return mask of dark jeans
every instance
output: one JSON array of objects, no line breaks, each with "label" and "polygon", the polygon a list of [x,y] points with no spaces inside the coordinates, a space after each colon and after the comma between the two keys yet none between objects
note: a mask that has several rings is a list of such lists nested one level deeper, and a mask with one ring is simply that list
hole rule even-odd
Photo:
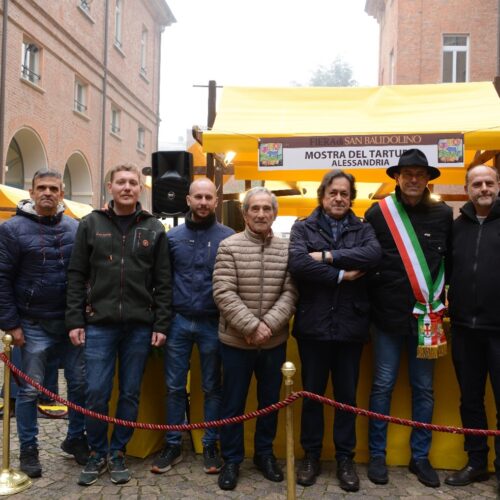
[{"label": "dark jeans", "polygon": [[[108,416],[108,406],[112,391],[116,363],[118,359],[118,370],[119,393],[115,418],[131,421],[136,421],[139,403],[139,397],[142,379],[147,359],[150,349],[152,330],[150,326],[139,324],[112,324],[110,325],[87,325],[85,329],[85,355],[87,379],[87,391],[86,395],[87,409],[103,414]],[[99,456],[106,456],[108,452],[119,450],[125,451],[127,444],[133,433],[133,428],[115,425],[109,443],[108,439],[108,423],[91,417],[86,417],[85,421],[89,446],[92,451],[96,451]]]},{"label": "dark jeans", "polygon": [[[167,424],[181,424],[185,421],[187,396],[186,391],[187,378],[190,367],[190,362],[193,345],[197,344],[199,350],[202,380],[202,388],[204,395],[204,421],[213,421],[219,418],[222,391],[221,382],[221,371],[220,348],[218,337],[218,318],[188,317],[177,313],[173,319],[167,339],[165,354],[165,377],[167,389]],[[204,446],[212,445],[218,440],[218,428],[206,429],[202,441]],[[182,433],[177,431],[171,431],[166,433],[166,442],[171,445],[181,445]]]},{"label": "dark jeans", "polygon": [[[221,354],[223,370],[223,393],[221,411],[221,418],[235,417],[243,414],[252,376],[255,372],[257,383],[257,392],[258,410],[275,403],[279,400],[282,377],[281,368],[286,356],[286,343],[271,349],[240,349],[221,344]],[[244,436],[243,423],[222,426],[220,434],[221,450],[225,463],[241,463],[244,458]],[[257,418],[256,429],[254,437],[254,456],[265,456],[273,453],[273,441],[276,435],[277,423],[277,411],[266,416]]]},{"label": "dark jeans", "polygon": [[[82,348],[73,346],[68,336],[55,336],[50,334],[36,322],[26,320],[22,320],[21,325],[24,333],[25,343],[21,349],[22,361],[22,366],[25,373],[39,383],[43,383],[49,358],[55,350],[62,361],[64,366],[64,372],[67,383],[69,400],[80,406],[84,406],[85,396],[85,376],[84,353]],[[16,414],[17,428],[21,449],[30,446],[38,446],[37,408],[38,390],[24,381],[19,390],[16,400]],[[84,433],[84,418],[82,414],[70,409],[68,415],[68,426],[67,437],[71,439],[81,437]]]},{"label": "dark jeans", "polygon": [[[460,410],[463,427],[467,428],[488,429],[488,425],[484,402],[486,380],[489,373],[495,400],[497,412],[497,429],[500,429],[500,331],[481,331],[458,327],[452,327],[452,353],[455,369],[461,392],[461,399]],[[465,435],[464,442],[464,449],[468,453],[470,465],[479,468],[487,468],[488,447],[486,436]],[[500,471],[500,438],[495,436],[495,468],[498,474]]]},{"label": "dark jeans", "polygon": [[[363,347],[363,343],[307,340],[299,339],[298,344],[302,370],[302,381],[303,389],[324,396],[329,377],[332,377],[333,394],[336,401],[355,406],[360,362]],[[319,459],[321,453],[324,430],[324,413],[322,404],[306,398],[303,401],[301,423],[301,444],[305,452]],[[337,458],[353,458],[356,444],[355,422],[356,418],[355,414],[335,409],[333,436]]]}]

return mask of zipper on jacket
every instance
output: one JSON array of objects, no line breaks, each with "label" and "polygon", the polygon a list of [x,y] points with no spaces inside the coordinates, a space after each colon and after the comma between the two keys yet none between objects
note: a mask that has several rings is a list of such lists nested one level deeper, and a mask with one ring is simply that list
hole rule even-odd
[{"label": "zipper on jacket", "polygon": [[126,235],[122,235],[121,257],[120,270],[120,292],[119,309],[120,319],[123,320],[123,303],[124,281],[124,259],[125,249]]},{"label": "zipper on jacket", "polygon": [[261,260],[260,281],[260,291],[259,308],[259,312],[258,317],[261,321],[262,309],[263,286],[264,278],[264,253],[265,243],[263,243],[261,247]]},{"label": "zipper on jacket", "polygon": [[472,328],[475,328],[476,320],[477,320],[476,311],[477,302],[476,293],[477,283],[476,279],[476,275],[478,264],[479,246],[484,222],[479,225],[479,230],[476,242],[475,254],[474,255],[473,273],[474,279],[472,285],[472,290],[471,297],[474,297],[475,299],[474,315],[472,319]]}]

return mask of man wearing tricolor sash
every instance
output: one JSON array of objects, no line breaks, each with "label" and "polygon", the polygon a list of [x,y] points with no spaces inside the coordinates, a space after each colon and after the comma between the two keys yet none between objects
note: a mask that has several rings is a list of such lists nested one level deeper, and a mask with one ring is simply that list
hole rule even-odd
[{"label": "man wearing tricolor sash", "polygon": [[[497,409],[497,428],[500,429],[500,317],[498,303],[498,286],[500,279],[500,219],[499,176],[497,169],[482,165],[469,168],[465,181],[465,190],[470,200],[460,210],[461,214],[453,224],[452,256],[449,295],[453,361],[461,392],[460,410],[463,428],[489,429],[484,403],[486,380],[489,374]],[[466,434],[464,438],[464,448],[468,455],[468,461],[464,468],[453,473],[444,480],[451,486],[464,486],[471,483],[488,479],[488,449],[487,436]],[[498,487],[500,492],[500,437],[495,437],[495,459],[494,463]]]},{"label": "man wearing tricolor sash", "polygon": [[[387,174],[397,181],[395,192],[371,207],[366,214],[366,220],[372,224],[383,251],[383,257],[376,271],[370,275],[369,287],[372,304],[372,334],[374,357],[374,374],[369,410],[388,415],[403,349],[408,353],[409,378],[412,391],[412,418],[417,421],[431,423],[433,410],[433,382],[434,360],[446,353],[446,341],[442,327],[444,274],[444,259],[449,243],[453,218],[452,209],[442,202],[433,200],[427,186],[429,181],[440,177],[439,169],[429,165],[425,154],[417,149],[408,149],[400,156],[398,164],[387,169]],[[413,428],[410,441],[411,455],[409,470],[416,475],[419,481],[429,487],[439,487],[440,479],[428,460],[432,432]],[[388,474],[385,460],[387,436],[387,423],[377,420],[370,420],[369,431],[370,462],[368,469],[368,478],[376,484],[388,483]]]}]

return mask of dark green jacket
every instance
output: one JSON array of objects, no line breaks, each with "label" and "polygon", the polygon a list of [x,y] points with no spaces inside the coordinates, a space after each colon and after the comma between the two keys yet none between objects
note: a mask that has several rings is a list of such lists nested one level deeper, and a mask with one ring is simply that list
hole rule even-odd
[{"label": "dark green jacket", "polygon": [[87,323],[94,324],[138,323],[152,325],[152,331],[166,334],[170,323],[171,311],[171,280],[168,245],[164,227],[155,217],[143,210],[138,203],[134,219],[124,235],[121,231],[112,208],[105,210],[96,210],[82,219],[78,229],[68,270],[66,325],[69,330],[76,328],[84,328]]}]

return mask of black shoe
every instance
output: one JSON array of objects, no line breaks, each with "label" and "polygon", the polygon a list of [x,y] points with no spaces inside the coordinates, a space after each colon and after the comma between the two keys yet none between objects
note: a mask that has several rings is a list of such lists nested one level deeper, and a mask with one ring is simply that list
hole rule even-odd
[{"label": "black shoe", "polygon": [[338,478],[340,487],[345,491],[351,492],[355,492],[359,490],[359,479],[355,469],[355,466],[353,460],[349,458],[342,458],[337,460],[337,478]]},{"label": "black shoe", "polygon": [[368,466],[367,475],[369,479],[372,483],[380,485],[384,485],[388,483],[388,470],[386,464],[385,457],[381,456],[378,456],[370,458]]},{"label": "black shoe", "polygon": [[415,460],[412,458],[409,465],[409,471],[416,475],[419,481],[426,486],[435,488],[440,486],[440,481],[438,476],[436,472],[430,463],[428,459]]},{"label": "black shoe", "polygon": [[265,455],[261,456],[255,455],[253,461],[256,466],[262,473],[265,478],[273,482],[281,482],[284,478],[282,470],[278,463],[276,462],[276,458],[272,455]]},{"label": "black shoe", "polygon": [[125,460],[125,456],[122,450],[114,450],[110,455],[108,459],[108,468],[111,477],[111,481],[115,484],[125,484],[130,481],[131,475],[126,464]]},{"label": "black shoe", "polygon": [[219,487],[223,490],[231,490],[235,489],[238,480],[239,472],[239,464],[235,463],[225,463],[218,478],[218,483]]},{"label": "black shoe", "polygon": [[66,454],[73,455],[76,461],[80,465],[86,465],[88,460],[89,454],[89,449],[86,436],[81,436],[83,437],[70,439],[66,438],[61,444],[61,448]]},{"label": "black shoe", "polygon": [[306,454],[304,458],[301,462],[297,470],[297,484],[308,487],[316,483],[316,477],[321,473],[321,465],[319,459],[312,455]]},{"label": "black shoe", "polygon": [[27,446],[28,447],[21,448],[20,455],[20,470],[24,472],[28,477],[32,478],[36,478],[41,477],[42,473],[42,469],[39,460],[39,455],[37,445]]},{"label": "black shoe", "polygon": [[159,474],[166,472],[172,468],[176,464],[182,461],[183,457],[181,447],[180,445],[169,445],[167,444],[160,453],[155,459],[152,465],[151,472]]},{"label": "black shoe", "polygon": [[468,464],[467,466],[457,471],[446,477],[444,482],[449,485],[454,486],[465,486],[475,482],[485,481],[489,479],[489,474],[486,468],[476,468]]}]

